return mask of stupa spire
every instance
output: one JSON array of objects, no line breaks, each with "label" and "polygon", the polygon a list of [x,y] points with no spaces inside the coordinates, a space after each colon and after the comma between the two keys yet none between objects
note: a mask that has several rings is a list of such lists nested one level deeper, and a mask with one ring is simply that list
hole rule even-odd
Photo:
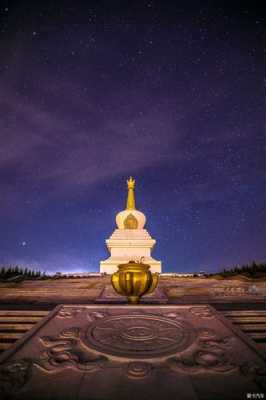
[{"label": "stupa spire", "polygon": [[130,176],[129,180],[127,180],[128,191],[127,202],[126,209],[129,210],[134,210],[136,209],[135,204],[135,196],[134,192],[135,184],[135,180]]}]

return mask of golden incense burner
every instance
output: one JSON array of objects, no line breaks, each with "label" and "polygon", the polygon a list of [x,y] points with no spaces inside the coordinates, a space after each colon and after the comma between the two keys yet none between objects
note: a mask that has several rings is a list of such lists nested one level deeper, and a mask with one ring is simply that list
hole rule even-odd
[{"label": "golden incense burner", "polygon": [[115,291],[119,294],[127,297],[128,301],[133,304],[139,303],[141,295],[142,296],[153,292],[157,286],[159,278],[157,273],[152,273],[148,270],[150,269],[150,265],[140,262],[130,261],[125,264],[120,264],[118,267],[118,271],[113,274],[111,278],[112,285]]}]

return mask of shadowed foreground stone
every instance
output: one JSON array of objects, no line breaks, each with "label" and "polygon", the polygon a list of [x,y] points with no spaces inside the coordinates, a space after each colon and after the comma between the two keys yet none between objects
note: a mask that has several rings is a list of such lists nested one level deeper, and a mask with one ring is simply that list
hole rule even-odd
[{"label": "shadowed foreground stone", "polygon": [[1,357],[0,376],[0,391],[2,399],[99,399],[187,399],[215,400],[222,399],[245,399],[249,393],[266,394],[266,363],[254,345],[219,313],[209,306],[197,305],[150,306],[146,305],[131,306],[121,305],[63,305],[58,307],[40,322]]}]

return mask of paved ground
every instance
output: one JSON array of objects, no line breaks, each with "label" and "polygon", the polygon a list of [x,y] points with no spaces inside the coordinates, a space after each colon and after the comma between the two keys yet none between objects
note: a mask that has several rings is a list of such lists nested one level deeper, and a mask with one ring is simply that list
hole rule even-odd
[{"label": "paved ground", "polygon": [[[36,281],[27,280],[19,283],[0,283],[0,300],[1,304],[34,304],[39,305],[43,304],[48,305],[72,303],[92,303],[100,296],[106,286],[110,287],[110,277],[99,277],[76,279],[51,279]],[[194,302],[198,303],[251,302],[266,302],[266,280],[228,279],[221,280],[217,279],[193,278],[174,278],[161,277],[159,287],[167,297],[169,302],[174,303],[187,303]]]},{"label": "paved ground", "polygon": [[0,283],[0,297],[1,303],[24,304],[47,304],[76,303],[74,302],[83,303],[92,302],[99,296],[105,285],[109,282],[109,278],[90,278],[88,279],[85,278],[81,279],[57,279],[35,280],[27,280],[17,283]]}]

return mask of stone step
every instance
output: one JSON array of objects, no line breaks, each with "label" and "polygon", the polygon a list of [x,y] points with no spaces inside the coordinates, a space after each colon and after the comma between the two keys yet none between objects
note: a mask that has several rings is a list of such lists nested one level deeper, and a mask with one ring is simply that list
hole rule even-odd
[{"label": "stone step", "polygon": [[249,336],[254,340],[259,340],[266,341],[266,332],[251,332],[253,333],[248,333]]},{"label": "stone step", "polygon": [[244,316],[242,317],[231,317],[229,318],[233,323],[241,325],[241,324],[250,323],[266,323],[266,316]]},{"label": "stone step", "polygon": [[16,339],[16,340],[20,338],[24,335],[24,331],[23,333],[16,333],[18,332],[14,333],[15,332],[10,333],[4,332],[5,333],[1,332],[0,333],[0,341],[3,341],[8,339],[12,339],[12,340]]},{"label": "stone step", "polygon": [[8,349],[9,348],[11,344],[9,343],[0,343],[0,352],[1,352]]},{"label": "stone step", "polygon": [[0,324],[2,323],[11,322],[15,322],[17,323],[22,322],[37,322],[41,320],[43,318],[41,317],[23,316],[1,316],[0,319]]},{"label": "stone step", "polygon": [[266,333],[266,324],[243,324],[242,323],[241,328],[244,332],[250,332],[261,331],[265,331]]},{"label": "stone step", "polygon": [[16,331],[26,331],[32,328],[35,324],[35,323],[24,324],[22,323],[17,324],[15,323],[11,324],[7,323],[0,323],[0,332],[11,331],[9,330]]},{"label": "stone step", "polygon": [[243,317],[248,316],[246,317],[255,316],[253,317],[260,316],[258,317],[265,316],[266,318],[266,310],[234,310],[232,311],[223,311],[223,315],[227,316],[228,317]]},{"label": "stone step", "polygon": [[34,316],[41,317],[45,316],[50,312],[48,311],[30,310],[0,310],[0,319],[4,316]]}]

